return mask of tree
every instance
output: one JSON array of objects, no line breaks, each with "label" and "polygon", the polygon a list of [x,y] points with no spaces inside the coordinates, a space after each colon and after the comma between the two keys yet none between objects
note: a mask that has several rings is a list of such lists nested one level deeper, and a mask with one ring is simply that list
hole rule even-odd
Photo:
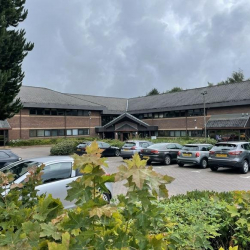
[{"label": "tree", "polygon": [[161,94],[160,93],[156,88],[153,88],[150,92],[146,94],[146,96],[157,95]]},{"label": "tree", "polygon": [[20,22],[22,22],[27,18],[28,11],[24,9],[24,5],[27,0],[0,0],[0,120],[13,117],[17,113],[21,110],[22,106],[20,99],[16,97],[19,93],[23,78],[24,78],[24,73],[21,68],[23,59],[27,56],[28,52],[32,50],[34,46],[34,44],[26,42],[25,36],[25,32],[23,29],[19,30],[16,28]]},{"label": "tree", "polygon": [[175,87],[170,90],[165,93],[173,93],[182,91],[183,89],[179,87]]}]

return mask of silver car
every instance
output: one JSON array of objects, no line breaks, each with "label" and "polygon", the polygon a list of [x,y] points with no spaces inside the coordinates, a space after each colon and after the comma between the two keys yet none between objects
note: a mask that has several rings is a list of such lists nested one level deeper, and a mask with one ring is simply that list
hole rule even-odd
[{"label": "silver car", "polygon": [[[33,166],[39,167],[43,164],[46,164],[43,170],[42,181],[44,183],[36,187],[38,191],[38,195],[45,194],[52,194],[53,198],[59,198],[66,209],[71,208],[75,206],[74,202],[72,202],[65,200],[67,194],[68,184],[75,180],[82,175],[78,170],[73,170],[72,166],[74,161],[72,157],[68,156],[47,156],[49,157],[29,159],[17,162],[9,165],[1,169],[1,171],[6,172],[10,172],[14,174],[15,178],[14,183],[22,183],[28,174],[28,169]],[[109,201],[112,197],[112,183],[106,183],[106,186],[110,192],[103,194],[104,200]]]},{"label": "silver car", "polygon": [[202,168],[206,168],[208,165],[209,150],[213,147],[212,146],[211,144],[187,144],[183,146],[182,150],[178,152],[177,161],[178,165],[182,167],[185,164],[193,164],[198,165]]},{"label": "silver car", "polygon": [[250,143],[246,142],[222,142],[215,144],[215,146],[210,150],[209,157],[209,167],[210,167],[212,171],[217,171],[219,167],[222,167],[237,168],[244,174],[248,173],[249,169],[250,155]]},{"label": "silver car", "polygon": [[146,148],[153,144],[152,142],[146,141],[135,140],[131,140],[126,142],[125,142],[124,146],[121,149],[120,156],[124,159],[131,158],[135,153],[139,153],[141,150]]}]

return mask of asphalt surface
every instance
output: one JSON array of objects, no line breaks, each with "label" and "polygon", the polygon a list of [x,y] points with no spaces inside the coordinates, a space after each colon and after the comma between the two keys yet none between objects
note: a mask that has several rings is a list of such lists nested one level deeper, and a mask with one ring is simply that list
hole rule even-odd
[{"label": "asphalt surface", "polygon": [[[180,167],[176,164],[172,164],[168,166],[163,165],[158,163],[152,163],[153,168],[158,172],[162,174],[171,176],[175,178],[175,179],[172,183],[167,185],[168,190],[170,195],[184,194],[188,191],[197,190],[212,190],[220,192],[224,191],[241,190],[250,190],[250,172],[247,174],[241,174],[238,170],[234,169],[230,169],[222,168],[216,172],[212,172],[209,168],[205,169],[200,169],[199,167],[190,165],[188,166]],[[50,147],[43,146],[45,147],[30,147],[12,148],[11,150],[18,155],[24,159],[36,157],[47,156],[50,154]],[[109,166],[107,170],[108,173],[116,173],[118,165],[124,164],[122,157],[110,157],[106,159]],[[126,193],[126,189],[122,183],[115,183],[113,189],[113,194],[115,195],[123,193]]]}]

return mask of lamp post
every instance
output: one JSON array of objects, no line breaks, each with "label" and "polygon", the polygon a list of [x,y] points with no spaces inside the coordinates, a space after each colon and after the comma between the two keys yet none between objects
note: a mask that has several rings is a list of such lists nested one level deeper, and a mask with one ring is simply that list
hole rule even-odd
[{"label": "lamp post", "polygon": [[206,117],[205,104],[206,104],[205,101],[205,96],[207,93],[207,91],[205,91],[201,93],[203,95],[203,99],[204,111],[204,130],[205,134],[204,132],[205,136],[205,140],[207,143],[207,138],[206,123]]},{"label": "lamp post", "polygon": [[89,119],[89,137],[90,135],[90,125],[91,115],[91,111],[88,111]]}]

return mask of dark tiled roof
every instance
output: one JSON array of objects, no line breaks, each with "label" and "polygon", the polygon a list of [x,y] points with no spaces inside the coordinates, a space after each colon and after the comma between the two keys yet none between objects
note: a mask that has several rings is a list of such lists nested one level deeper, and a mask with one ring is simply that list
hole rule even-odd
[{"label": "dark tiled roof", "polygon": [[127,99],[125,98],[106,97],[100,96],[82,95],[78,94],[68,94],[71,96],[77,97],[77,98],[91,102],[99,105],[104,106],[109,110],[107,111],[112,111],[114,112],[107,112],[110,113],[115,113],[114,111],[118,111],[118,113],[124,112],[126,111],[127,103]]},{"label": "dark tiled roof", "polygon": [[205,96],[207,107],[211,104],[216,104],[220,107],[220,103],[235,103],[246,100],[250,101],[250,81],[244,81],[246,82],[223,85],[184,90],[180,92],[163,94],[151,96],[142,97],[134,98],[129,99],[128,112],[140,110],[150,110],[162,108],[172,108],[176,109],[194,105],[203,105],[203,97],[202,92],[207,91],[207,93]]},{"label": "dark tiled roof", "polygon": [[82,109],[87,108],[95,110],[102,110],[105,108],[104,107],[98,104],[83,100],[76,97],[74,97],[55,91],[46,88],[34,87],[26,86],[22,86],[18,96],[21,100],[25,108],[26,107],[42,107],[47,108],[45,107],[56,108],[69,108],[75,109],[80,108]]},{"label": "dark tiled roof", "polygon": [[242,128],[246,127],[248,121],[250,117],[249,114],[244,114],[244,113],[242,114],[233,114],[215,115],[211,116],[211,117],[207,123],[207,128]]},{"label": "dark tiled roof", "polygon": [[0,120],[0,129],[10,129],[11,128],[7,120],[3,120],[5,121]]}]

